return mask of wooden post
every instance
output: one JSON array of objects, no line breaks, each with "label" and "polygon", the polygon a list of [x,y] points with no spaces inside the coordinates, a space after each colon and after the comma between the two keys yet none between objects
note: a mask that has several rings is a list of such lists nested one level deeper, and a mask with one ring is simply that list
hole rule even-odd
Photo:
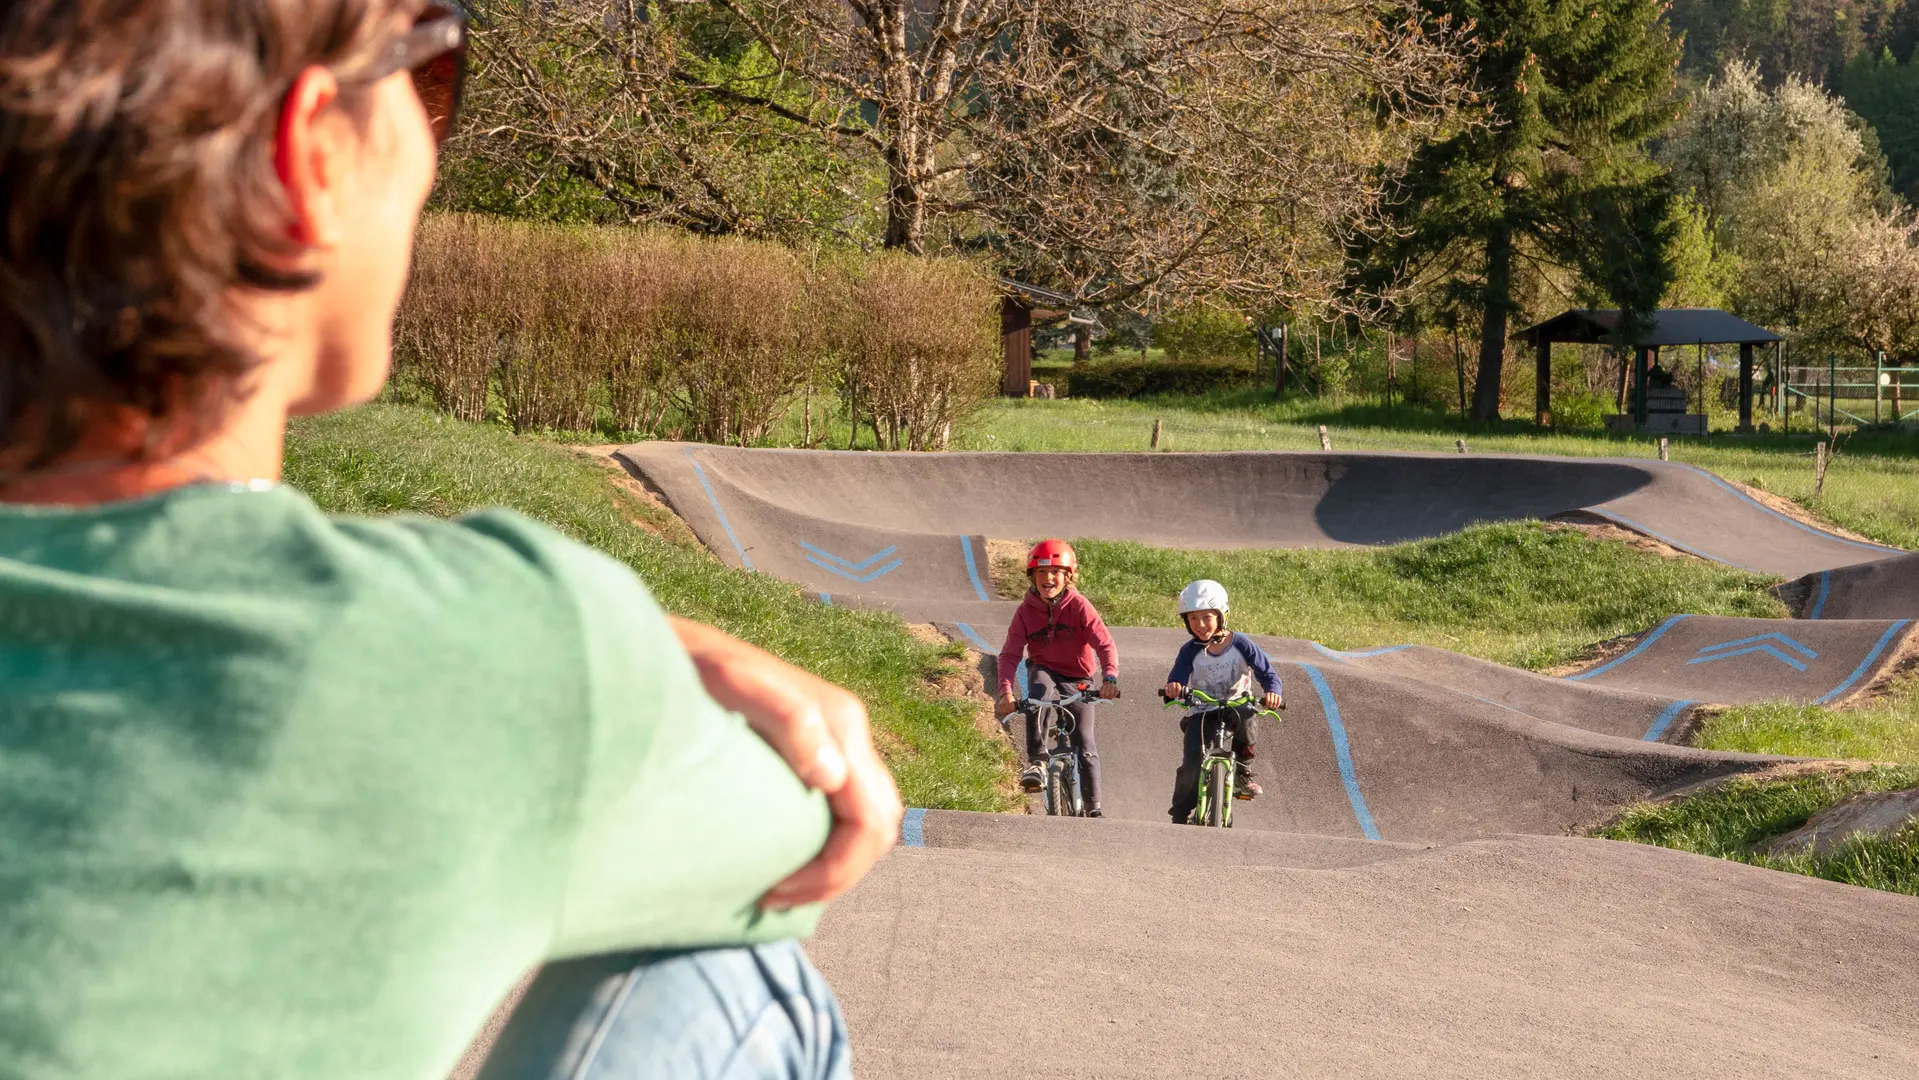
[{"label": "wooden post", "polygon": [[1873,422],[1875,426],[1881,423],[1881,381],[1883,377],[1884,353],[1880,352],[1875,355],[1875,363],[1873,384],[1874,394],[1874,413]]},{"label": "wooden post", "polygon": [[1288,324],[1281,324],[1277,329],[1279,337],[1277,345],[1275,360],[1276,365],[1274,389],[1275,396],[1280,397],[1284,395],[1286,387],[1286,371],[1288,336]]},{"label": "wooden post", "polygon": [[1891,374],[1891,408],[1893,424],[1898,424],[1903,420],[1902,409],[1902,388],[1903,366],[1896,366]]},{"label": "wooden post", "polygon": [[1824,481],[1829,464],[1828,441],[1821,441],[1816,445],[1815,454],[1815,497],[1822,495]]},{"label": "wooden post", "polygon": [[1079,325],[1075,327],[1074,346],[1074,365],[1080,365],[1086,363],[1090,358],[1090,327]]},{"label": "wooden post", "polygon": [[1460,341],[1457,325],[1452,326],[1453,346],[1458,386],[1459,415],[1462,420],[1467,417],[1466,383],[1464,368],[1464,354]]},{"label": "wooden post", "polygon": [[1326,425],[1318,425],[1318,434],[1322,450],[1329,453],[1332,449],[1332,443]]},{"label": "wooden post", "polygon": [[1835,436],[1836,430],[1836,354],[1829,353],[1828,392],[1827,424],[1829,441]]},{"label": "wooden post", "polygon": [[1550,371],[1551,341],[1542,333],[1536,344],[1536,423],[1538,427],[1544,428],[1549,426],[1551,421],[1550,404]]},{"label": "wooden post", "polygon": [[1160,444],[1162,432],[1162,419],[1156,418],[1153,425],[1149,449],[1157,450]]},{"label": "wooden post", "polygon": [[1670,439],[1665,436],[1661,436],[1658,441],[1658,459],[1661,461],[1670,461]]},{"label": "wooden post", "polygon": [[1648,369],[1655,361],[1657,347],[1642,347],[1637,349],[1634,364],[1634,427],[1644,426],[1647,420],[1648,412],[1647,392],[1648,388]]},{"label": "wooden post", "polygon": [[1753,348],[1752,343],[1744,343],[1740,345],[1739,364],[1739,412],[1738,431],[1744,433],[1752,432]]}]

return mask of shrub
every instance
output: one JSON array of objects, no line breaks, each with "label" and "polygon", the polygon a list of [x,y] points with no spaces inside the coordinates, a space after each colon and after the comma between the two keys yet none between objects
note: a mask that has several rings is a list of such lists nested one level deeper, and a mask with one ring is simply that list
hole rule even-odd
[{"label": "shrub", "polygon": [[1148,361],[1094,361],[1076,367],[1068,374],[1068,392],[1072,397],[1119,398],[1202,394],[1220,389],[1249,385],[1254,379],[1254,370],[1250,363],[1230,360]]},{"label": "shrub", "polygon": [[852,257],[812,268],[788,249],[767,243],[705,239],[667,231],[545,225],[466,215],[432,215],[420,222],[413,277],[396,328],[396,363],[440,408],[466,420],[483,420],[493,394],[516,430],[580,430],[609,425],[619,433],[675,434],[742,445],[763,441],[799,394],[838,369],[841,385],[893,448],[930,449],[993,392],[996,375],[995,285],[990,277],[964,262],[885,255]]},{"label": "shrub", "polygon": [[1163,349],[1168,359],[1181,362],[1212,360],[1241,359],[1251,363],[1255,348],[1249,321],[1237,312],[1205,304],[1199,304],[1174,311],[1155,324],[1152,331],[1153,343]]},{"label": "shrub", "polygon": [[1613,411],[1613,401],[1606,396],[1588,393],[1577,393],[1555,397],[1551,403],[1553,426],[1559,429],[1599,429],[1605,426],[1605,416]]},{"label": "shrub", "polygon": [[880,443],[891,449],[939,450],[947,445],[952,425],[974,412],[996,392],[999,372],[996,290],[993,281],[978,268],[961,261],[918,258],[897,253],[884,253],[831,266],[833,310],[826,320],[833,350],[841,362],[840,385],[857,419],[861,413],[871,418]]}]

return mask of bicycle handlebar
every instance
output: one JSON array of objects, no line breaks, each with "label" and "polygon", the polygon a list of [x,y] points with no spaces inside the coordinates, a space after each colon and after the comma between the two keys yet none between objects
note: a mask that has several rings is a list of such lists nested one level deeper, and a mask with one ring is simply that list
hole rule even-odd
[{"label": "bicycle handlebar", "polygon": [[1223,701],[1195,688],[1188,687],[1184,693],[1172,698],[1167,698],[1162,687],[1160,694],[1166,707],[1177,705],[1190,708],[1220,709],[1242,707],[1252,707],[1255,713],[1279,718],[1279,712],[1259,706],[1260,698],[1249,693]]}]

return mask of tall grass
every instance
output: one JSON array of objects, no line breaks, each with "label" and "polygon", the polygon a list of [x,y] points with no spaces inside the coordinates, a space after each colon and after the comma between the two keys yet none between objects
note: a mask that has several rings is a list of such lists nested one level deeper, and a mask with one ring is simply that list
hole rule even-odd
[{"label": "tall grass", "polygon": [[813,261],[779,245],[655,230],[556,226],[467,215],[428,215],[419,228],[413,278],[402,305],[396,333],[397,382],[421,388],[431,404],[463,420],[503,419],[518,431],[597,431],[616,436],[678,437],[741,445],[760,444],[803,400],[806,419],[798,442],[816,443],[812,406],[871,420],[880,442],[893,448],[931,449],[983,404],[994,390],[997,355],[994,281],[967,262],[886,254]]}]

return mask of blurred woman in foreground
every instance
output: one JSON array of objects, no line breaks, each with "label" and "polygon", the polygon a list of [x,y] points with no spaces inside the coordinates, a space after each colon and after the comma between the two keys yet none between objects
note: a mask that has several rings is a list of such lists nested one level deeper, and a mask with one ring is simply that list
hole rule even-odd
[{"label": "blurred woman in foreground", "polygon": [[442,1078],[522,972],[546,962],[483,1066],[483,1077],[842,1077],[848,1069],[838,1006],[792,940],[892,844],[901,811],[855,698],[712,629],[666,618],[628,568],[513,513],[488,511],[455,521],[330,519],[278,481],[286,419],[366,402],[383,383],[415,225],[458,105],[466,39],[458,11],[416,0],[17,0],[0,6],[0,886],[0,1077]]}]

